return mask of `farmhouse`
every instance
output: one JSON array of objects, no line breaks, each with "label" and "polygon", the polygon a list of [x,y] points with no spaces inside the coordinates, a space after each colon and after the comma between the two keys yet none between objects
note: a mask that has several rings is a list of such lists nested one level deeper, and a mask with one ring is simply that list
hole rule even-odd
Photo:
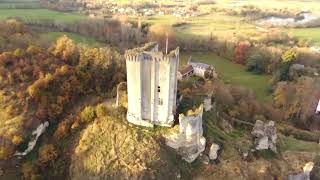
[{"label": "farmhouse", "polygon": [[194,73],[194,69],[193,69],[192,65],[189,65],[187,66],[182,69],[178,71],[178,75],[176,76],[178,76],[178,80],[181,80],[192,75]]},{"label": "farmhouse", "polygon": [[214,68],[213,67],[209,65],[204,63],[194,62],[190,61],[192,60],[191,56],[188,61],[188,65],[191,65],[192,66],[194,70],[194,74],[197,76],[205,78],[205,75],[207,71],[211,71],[209,70]]}]

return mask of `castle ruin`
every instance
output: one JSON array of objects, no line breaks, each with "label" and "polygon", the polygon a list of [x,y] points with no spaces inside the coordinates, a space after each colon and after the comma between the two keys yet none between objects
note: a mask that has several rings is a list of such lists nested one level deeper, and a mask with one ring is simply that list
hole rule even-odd
[{"label": "castle ruin", "polygon": [[136,125],[151,127],[155,125],[166,126],[172,126],[176,109],[177,85],[177,71],[179,63],[179,50],[178,48],[168,54],[164,54],[158,50],[158,45],[155,43],[149,43],[143,47],[127,50],[125,54],[127,70],[128,109],[127,116],[128,121]]}]

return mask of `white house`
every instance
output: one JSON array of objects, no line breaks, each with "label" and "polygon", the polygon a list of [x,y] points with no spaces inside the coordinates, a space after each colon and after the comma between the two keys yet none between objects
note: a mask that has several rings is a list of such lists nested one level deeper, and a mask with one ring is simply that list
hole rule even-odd
[{"label": "white house", "polygon": [[188,61],[188,65],[191,65],[192,66],[194,70],[194,74],[197,76],[205,78],[207,78],[206,75],[206,74],[215,78],[217,75],[215,71],[214,72],[214,67],[210,65],[203,63],[197,62],[193,62],[191,61],[192,57],[190,57]]}]

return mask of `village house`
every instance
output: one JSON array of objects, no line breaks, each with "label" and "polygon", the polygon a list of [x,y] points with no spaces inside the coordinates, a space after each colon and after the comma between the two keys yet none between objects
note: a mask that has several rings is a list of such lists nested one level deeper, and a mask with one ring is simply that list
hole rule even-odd
[{"label": "village house", "polygon": [[203,63],[197,62],[193,62],[191,61],[192,57],[190,57],[188,61],[188,65],[183,68],[179,70],[177,75],[178,80],[181,80],[186,78],[192,75],[195,75],[206,79],[215,78],[217,77],[217,75],[215,71],[213,66]]},{"label": "village house", "polygon": [[194,70],[194,74],[197,76],[205,78],[206,74],[207,73],[211,73],[209,72],[213,73],[214,69],[213,66],[203,63],[197,62],[192,62],[192,57],[190,57],[188,61],[188,65],[191,65],[192,66]]}]

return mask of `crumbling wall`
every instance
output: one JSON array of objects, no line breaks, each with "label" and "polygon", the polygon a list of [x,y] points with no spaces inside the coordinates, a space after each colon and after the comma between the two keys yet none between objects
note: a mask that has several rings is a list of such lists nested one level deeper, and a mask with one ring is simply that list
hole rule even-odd
[{"label": "crumbling wall", "polygon": [[167,138],[166,144],[171,147],[177,150],[180,155],[181,155],[183,159],[190,163],[194,161],[200,154],[203,150],[204,152],[206,139],[203,136],[202,120],[203,110],[203,105],[202,105],[192,114],[190,114],[186,116],[182,114],[179,115],[179,119],[180,129],[179,134],[176,134]]}]

